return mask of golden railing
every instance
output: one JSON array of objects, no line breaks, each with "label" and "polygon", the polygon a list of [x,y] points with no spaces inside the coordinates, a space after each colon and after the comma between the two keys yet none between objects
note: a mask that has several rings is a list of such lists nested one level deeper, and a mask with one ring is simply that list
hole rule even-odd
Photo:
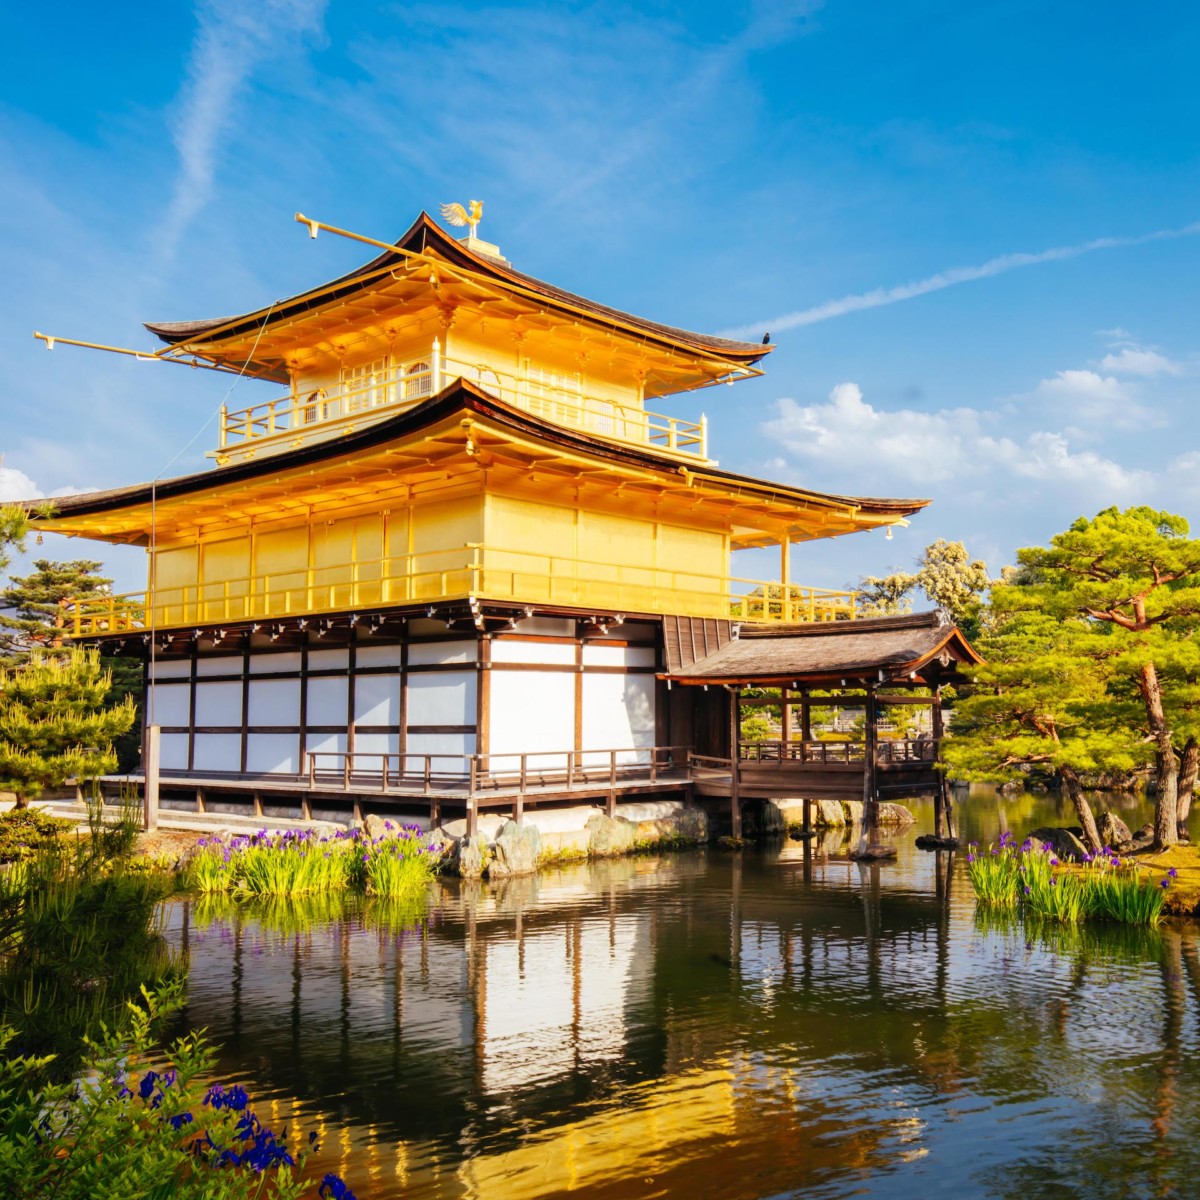
[{"label": "golden railing", "polygon": [[439,391],[452,380],[461,377],[511,405],[552,422],[625,444],[658,449],[676,457],[707,462],[707,420],[691,421],[646,410],[638,405],[586,393],[562,378],[530,372],[520,375],[496,371],[487,365],[442,357],[436,350],[428,359],[413,360],[352,387],[319,388],[281,397],[240,410],[221,412],[219,452],[271,438],[317,433],[332,422],[346,423],[365,414],[404,411]]},{"label": "golden railing", "polygon": [[657,567],[597,562],[470,543],[452,550],[357,561],[156,589],[151,614],[143,594],[116,595],[66,606],[66,626],[75,637],[217,623],[317,615],[374,607],[425,604],[468,597],[525,604],[550,604],[607,611],[656,613],[725,618],[750,622],[790,622],[836,620],[855,616],[854,593],[790,585],[785,593],[780,584]]}]

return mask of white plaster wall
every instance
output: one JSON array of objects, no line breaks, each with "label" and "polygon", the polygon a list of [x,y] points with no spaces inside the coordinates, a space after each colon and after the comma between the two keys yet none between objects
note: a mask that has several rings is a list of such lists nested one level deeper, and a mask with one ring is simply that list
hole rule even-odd
[{"label": "white plaster wall", "polygon": [[[306,750],[310,753],[328,753],[345,754],[347,747],[347,735],[343,733],[313,734],[309,733],[306,740]],[[339,765],[329,758],[318,760],[318,769],[327,770]]]},{"label": "white plaster wall", "polygon": [[349,658],[347,648],[337,649],[309,650],[308,667],[309,671],[334,670],[347,670]]},{"label": "white plaster wall", "polygon": [[186,734],[162,734],[160,740],[160,768],[164,770],[187,770],[189,736]]},{"label": "white plaster wall", "polygon": [[196,671],[198,676],[241,674],[243,665],[243,660],[241,655],[233,656],[205,657],[197,660]]},{"label": "white plaster wall", "polygon": [[653,668],[656,664],[656,652],[653,646],[628,646],[610,645],[599,642],[585,644],[583,651],[583,662],[585,666],[630,667]]},{"label": "white plaster wall", "polygon": [[409,665],[443,665],[472,662],[476,660],[477,646],[475,640],[454,640],[433,642],[415,642],[409,645],[408,658]]},{"label": "white plaster wall", "polygon": [[[562,672],[514,671],[495,670],[491,674],[489,749],[493,756],[490,769],[505,771],[519,769],[519,760],[502,757],[512,754],[570,750],[574,745],[574,674]],[[530,768],[560,769],[566,766],[566,756],[540,753],[528,763]]]},{"label": "white plaster wall", "polygon": [[247,740],[247,771],[253,773],[285,773],[294,774],[299,771],[299,736],[292,734],[249,734]]},{"label": "white plaster wall", "polygon": [[167,661],[155,661],[151,674],[152,679],[166,679],[189,678],[191,670],[190,660],[171,660]]},{"label": "white plaster wall", "polygon": [[151,689],[151,701],[148,707],[149,719],[161,726],[189,726],[190,684],[169,684],[155,683]]},{"label": "white plaster wall", "polygon": [[242,722],[242,684],[238,682],[198,682],[196,689],[196,726],[240,726]]},{"label": "white plaster wall", "polygon": [[308,678],[307,713],[307,724],[312,725],[345,725],[348,711],[348,680],[344,677]]},{"label": "white plaster wall", "polygon": [[399,735],[395,733],[367,733],[356,731],[355,736],[355,755],[396,755],[399,750]]},{"label": "white plaster wall", "polygon": [[467,773],[467,766],[462,756],[476,753],[476,737],[473,732],[449,734],[407,734],[407,742],[405,770],[411,772],[422,770],[424,765],[414,756],[431,755],[448,756],[433,763],[433,771]]},{"label": "white plaster wall", "polygon": [[476,721],[477,676],[474,671],[450,671],[426,674],[413,674],[408,677],[408,697],[407,726],[444,725],[474,725]]},{"label": "white plaster wall", "polygon": [[572,644],[536,642],[524,642],[507,638],[493,640],[491,655],[493,662],[565,665],[574,664],[576,647]]},{"label": "white plaster wall", "polygon": [[[652,747],[655,743],[655,679],[649,675],[585,674],[583,680],[583,749],[623,750],[627,747]],[[649,762],[649,756],[629,750],[618,755],[617,763]],[[608,755],[585,756],[584,765],[601,765],[608,760]]]},{"label": "white plaster wall", "polygon": [[398,644],[378,646],[357,646],[356,651],[356,665],[364,667],[400,666],[402,659],[402,647]]},{"label": "white plaster wall", "polygon": [[299,721],[300,699],[300,679],[255,679],[250,682],[247,709],[247,724],[253,726],[280,726],[297,725]]},{"label": "white plaster wall", "polygon": [[400,674],[357,676],[355,680],[355,723],[369,725],[398,725],[400,717]]},{"label": "white plaster wall", "polygon": [[299,652],[276,652],[255,654],[250,657],[249,670],[250,674],[272,674],[300,672],[302,656]]},{"label": "white plaster wall", "polygon": [[212,771],[235,772],[240,771],[240,751],[241,741],[240,734],[197,734],[195,738],[194,768],[197,772]]}]

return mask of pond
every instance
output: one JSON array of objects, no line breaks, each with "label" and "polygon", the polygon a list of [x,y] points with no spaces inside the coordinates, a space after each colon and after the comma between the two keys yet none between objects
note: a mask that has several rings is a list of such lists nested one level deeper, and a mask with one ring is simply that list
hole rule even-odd
[{"label": "pond", "polygon": [[[186,1021],[207,1028],[221,1047],[222,1076],[250,1088],[265,1119],[323,1134],[315,1168],[338,1171],[366,1197],[703,1197],[1130,1196],[1195,1195],[1200,1153],[1200,941],[1193,927],[1040,929],[978,919],[961,857],[917,851],[912,841],[933,815],[918,804],[918,826],[898,836],[896,863],[851,864],[836,833],[809,849],[788,841],[734,854],[712,849],[577,865],[499,886],[441,882],[423,919],[348,901],[234,910],[200,900],[172,902],[170,934],[189,948],[191,979]],[[974,794],[958,807],[963,834],[986,842],[1008,827],[1019,837],[1039,824],[1073,822],[1057,796]],[[1134,827],[1149,815],[1140,800],[1107,797]]]}]

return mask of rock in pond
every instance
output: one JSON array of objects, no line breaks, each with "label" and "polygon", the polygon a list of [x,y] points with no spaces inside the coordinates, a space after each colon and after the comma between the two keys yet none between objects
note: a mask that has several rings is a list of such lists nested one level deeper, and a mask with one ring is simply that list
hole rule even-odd
[{"label": "rock in pond", "polygon": [[917,837],[915,841],[917,848],[926,850],[957,849],[960,844],[959,840],[955,837],[944,836],[940,837],[932,834],[925,834]]},{"label": "rock in pond", "polygon": [[853,861],[874,861],[896,859],[897,851],[894,846],[881,843],[873,843],[850,851],[849,858]]},{"label": "rock in pond", "polygon": [[628,853],[633,849],[637,836],[638,825],[622,817],[610,818],[602,814],[597,814],[588,819],[586,827],[589,834],[589,852],[596,857],[606,857]]},{"label": "rock in pond", "polygon": [[1101,816],[1098,826],[1099,835],[1102,843],[1109,846],[1116,846],[1133,840],[1133,835],[1126,823],[1116,814],[1110,811],[1105,813]]},{"label": "rock in pond", "polygon": [[541,848],[540,831],[536,825],[509,820],[504,823],[497,836],[494,847],[494,857],[488,866],[489,879],[531,874],[536,871]]},{"label": "rock in pond", "polygon": [[841,827],[846,824],[845,812],[840,802],[829,800],[813,800],[812,805],[812,817],[814,826],[818,828],[826,828]]},{"label": "rock in pond", "polygon": [[1033,841],[1050,845],[1055,855],[1081,862],[1088,852],[1082,841],[1069,830],[1063,828],[1043,827],[1033,831],[1030,837]]},{"label": "rock in pond", "polygon": [[842,801],[842,807],[847,823],[854,824],[858,824],[863,821],[864,813],[864,803],[861,801]]},{"label": "rock in pond", "polygon": [[488,866],[493,854],[486,839],[482,834],[477,833],[474,837],[464,838],[458,841],[456,858],[458,874],[465,879],[480,879]]},{"label": "rock in pond", "polygon": [[915,818],[912,812],[905,806],[894,802],[880,802],[879,807],[879,822],[883,825],[906,825],[914,822]]}]

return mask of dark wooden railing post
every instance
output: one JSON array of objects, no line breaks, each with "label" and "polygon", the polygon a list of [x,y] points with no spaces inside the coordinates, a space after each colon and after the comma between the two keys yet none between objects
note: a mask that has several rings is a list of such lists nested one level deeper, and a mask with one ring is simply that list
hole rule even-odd
[{"label": "dark wooden railing post", "polygon": [[731,831],[733,839],[740,839],[742,835],[742,827],[740,793],[740,723],[741,689],[736,686],[730,689],[730,728],[731,772],[730,797],[731,803]]},{"label": "dark wooden railing post", "polygon": [[343,786],[345,791],[349,792],[351,784],[352,762],[352,756],[348,753],[343,756]]},{"label": "dark wooden railing post", "polygon": [[616,750],[610,750],[609,777],[609,785],[606,808],[608,817],[614,818],[616,814]]}]

